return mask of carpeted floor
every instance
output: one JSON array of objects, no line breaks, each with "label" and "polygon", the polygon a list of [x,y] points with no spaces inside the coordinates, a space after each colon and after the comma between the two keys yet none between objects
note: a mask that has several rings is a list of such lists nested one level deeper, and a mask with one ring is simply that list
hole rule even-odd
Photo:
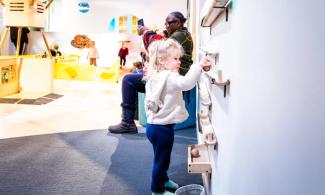
[{"label": "carpeted floor", "polygon": [[[98,194],[117,195],[150,195],[150,180],[152,161],[152,148],[145,134],[120,135],[108,134],[106,130],[91,130],[86,131],[53,134],[4,139],[0,140],[0,194],[13,194],[30,195],[45,194],[94,195]],[[201,174],[187,174],[187,145],[196,143],[195,133],[195,129],[176,130],[171,163],[169,171],[170,178],[180,184],[181,186],[194,183],[202,184]]]}]

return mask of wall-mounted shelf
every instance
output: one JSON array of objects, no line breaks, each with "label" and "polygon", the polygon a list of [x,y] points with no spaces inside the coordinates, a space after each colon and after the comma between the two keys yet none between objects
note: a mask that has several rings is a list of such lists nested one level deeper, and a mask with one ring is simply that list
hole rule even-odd
[{"label": "wall-mounted shelf", "polygon": [[230,81],[229,79],[223,80],[222,76],[222,72],[223,71],[219,70],[217,75],[211,71],[204,73],[210,78],[211,84],[212,84],[216,85],[220,87],[223,87],[224,89],[224,97],[226,97],[227,87],[228,86],[230,85]]},{"label": "wall-mounted shelf", "polygon": [[199,128],[202,128],[198,131],[202,132],[203,136],[203,140],[205,144],[210,145],[216,146],[217,144],[217,138],[215,134],[211,123],[209,118],[208,113],[199,113]]},{"label": "wall-mounted shelf", "polygon": [[210,29],[210,35],[211,33],[211,27],[223,12],[225,12],[226,16],[225,15],[225,20],[228,21],[228,9],[230,4],[232,0],[209,0],[208,2],[207,0],[203,8],[202,13],[203,17],[201,22],[201,26],[204,27],[209,27]]},{"label": "wall-mounted shelf", "polygon": [[204,84],[202,84],[198,83],[197,86],[198,84],[199,93],[200,101],[201,105],[208,106],[208,107],[212,104],[209,92],[206,85]]},{"label": "wall-mounted shelf", "polygon": [[188,172],[191,173],[211,173],[212,167],[211,169],[211,164],[207,145],[203,144],[198,144],[196,145],[189,145],[188,148]]}]

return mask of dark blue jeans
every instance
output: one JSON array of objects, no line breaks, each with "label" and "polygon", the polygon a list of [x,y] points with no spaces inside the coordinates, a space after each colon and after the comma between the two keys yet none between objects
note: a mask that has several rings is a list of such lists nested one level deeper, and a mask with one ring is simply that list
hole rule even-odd
[{"label": "dark blue jeans", "polygon": [[171,154],[174,141],[174,129],[173,131],[174,126],[173,124],[169,125],[163,125],[147,124],[146,128],[146,132],[147,136],[153,147],[154,153],[154,159],[152,171],[151,190],[153,192],[157,192],[157,193],[165,191],[164,183],[169,180],[167,172],[169,167]]},{"label": "dark blue jeans", "polygon": [[120,55],[120,65],[123,66],[121,65],[125,66],[126,61],[126,57],[121,57]]},{"label": "dark blue jeans", "polygon": [[121,105],[123,110],[123,119],[129,122],[133,121],[136,109],[138,93],[139,92],[145,93],[145,82],[141,79],[143,78],[143,74],[133,73],[129,73],[124,76],[122,82],[122,101]]}]

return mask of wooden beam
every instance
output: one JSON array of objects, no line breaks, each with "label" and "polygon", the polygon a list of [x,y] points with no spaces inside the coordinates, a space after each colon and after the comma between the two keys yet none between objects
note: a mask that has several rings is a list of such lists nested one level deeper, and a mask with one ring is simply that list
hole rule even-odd
[{"label": "wooden beam", "polygon": [[18,58],[17,61],[17,65],[16,69],[18,84],[18,92],[21,92],[22,91],[22,87],[20,85],[20,79],[22,66],[23,60],[22,56],[21,58]]},{"label": "wooden beam", "polygon": [[18,27],[17,43],[16,48],[16,56],[21,55],[19,54],[19,50],[21,46],[21,44],[20,46],[21,41],[22,27]]},{"label": "wooden beam", "polygon": [[47,4],[45,6],[46,9],[50,6],[53,1],[54,0],[48,0]]},{"label": "wooden beam", "polygon": [[6,27],[4,30],[4,31],[1,37],[0,44],[0,50],[2,47],[4,42],[9,30],[9,27]]},{"label": "wooden beam", "polygon": [[40,31],[42,35],[44,41],[47,49],[47,53],[49,54],[46,54],[52,58],[53,57],[50,51],[50,49],[46,38],[44,32],[42,28]]},{"label": "wooden beam", "polygon": [[32,6],[33,5],[35,0],[29,0],[29,5]]}]

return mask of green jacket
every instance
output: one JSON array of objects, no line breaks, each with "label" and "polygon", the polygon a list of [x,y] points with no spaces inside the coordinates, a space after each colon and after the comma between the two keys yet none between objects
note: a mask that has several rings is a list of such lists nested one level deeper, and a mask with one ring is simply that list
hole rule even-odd
[{"label": "green jacket", "polygon": [[179,42],[182,46],[184,50],[184,55],[180,58],[181,64],[179,71],[179,72],[181,75],[185,75],[188,71],[193,63],[192,57],[193,45],[193,41],[191,35],[185,26],[183,28],[174,32],[170,37],[171,38],[172,38]]}]

